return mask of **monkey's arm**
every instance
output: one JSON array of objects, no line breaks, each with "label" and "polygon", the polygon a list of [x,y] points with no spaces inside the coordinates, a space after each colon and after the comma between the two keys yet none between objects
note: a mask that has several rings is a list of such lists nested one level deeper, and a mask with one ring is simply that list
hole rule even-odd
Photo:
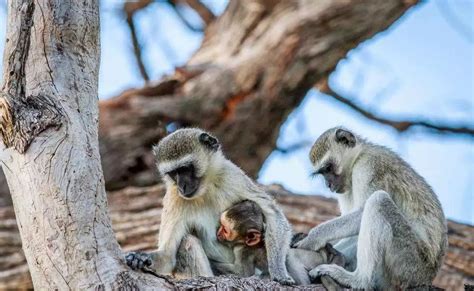
[{"label": "monkey's arm", "polygon": [[291,238],[291,226],[281,210],[270,197],[257,196],[257,197],[249,196],[247,199],[254,201],[259,205],[262,210],[265,217],[266,226],[265,235],[265,247],[267,252],[268,268],[271,279],[285,285],[293,285],[295,282],[288,273],[286,265],[286,258],[289,250]]},{"label": "monkey's arm", "polygon": [[360,209],[339,217],[320,224],[309,232],[307,237],[294,245],[298,248],[313,250],[318,250],[325,246],[327,242],[344,238],[356,235],[359,233],[361,220],[362,216],[363,208]]},{"label": "monkey's arm", "polygon": [[243,246],[236,246],[233,248],[234,258],[235,258],[233,263],[227,263],[217,262],[219,263],[214,262],[214,266],[217,270],[219,274],[234,274],[243,277],[247,277],[251,276],[255,274],[255,269],[256,265],[255,261],[256,259],[254,251],[250,250]]},{"label": "monkey's arm", "polygon": [[246,277],[253,276],[255,273],[255,252],[243,246],[238,246],[234,248],[234,258],[235,256],[234,266],[237,273],[241,276]]},{"label": "monkey's arm", "polygon": [[159,274],[171,274],[176,266],[176,259],[179,246],[186,233],[186,226],[182,223],[173,223],[173,220],[164,218],[162,218],[162,223],[160,227],[159,238],[159,246],[158,251],[151,253],[151,258],[153,262],[153,266]]}]

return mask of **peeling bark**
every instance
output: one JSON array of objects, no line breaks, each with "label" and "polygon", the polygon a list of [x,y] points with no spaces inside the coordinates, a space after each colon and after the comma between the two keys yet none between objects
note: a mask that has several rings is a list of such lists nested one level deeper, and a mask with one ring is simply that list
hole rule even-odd
[{"label": "peeling bark", "polygon": [[12,46],[10,55],[5,54],[4,74],[3,78],[4,84],[0,93],[0,133],[3,143],[7,148],[14,147],[19,153],[24,153],[34,138],[43,131],[51,127],[59,127],[61,124],[61,119],[62,115],[60,109],[55,106],[50,97],[41,95],[31,96],[26,95],[26,88],[25,69],[31,42],[30,35],[33,22],[33,15],[35,8],[34,1],[24,1],[19,8],[18,19],[11,18],[17,22],[12,25],[12,30],[15,30],[8,39]]},{"label": "peeling bark", "polygon": [[13,96],[7,93],[0,93],[0,110],[1,114],[0,127],[0,133],[3,142],[6,148],[13,147],[20,153],[25,153],[31,143],[35,137],[45,130],[52,127],[57,129],[61,126],[63,116],[60,109],[52,102],[51,98],[42,95],[24,97],[20,96]]}]

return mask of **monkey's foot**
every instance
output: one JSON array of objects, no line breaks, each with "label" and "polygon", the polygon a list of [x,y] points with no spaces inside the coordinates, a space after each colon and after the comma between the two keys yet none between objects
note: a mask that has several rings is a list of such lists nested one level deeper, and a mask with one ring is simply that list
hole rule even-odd
[{"label": "monkey's foot", "polygon": [[128,266],[134,270],[142,270],[146,267],[148,267],[152,266],[153,262],[151,256],[151,255],[145,253],[137,252],[129,252],[125,257],[126,262]]},{"label": "monkey's foot", "polygon": [[310,237],[311,236],[308,236],[293,244],[292,248],[293,247],[301,249],[313,250],[316,251],[322,248],[326,245],[326,241],[321,241],[317,239],[314,238],[314,236]]},{"label": "monkey's foot", "polygon": [[337,265],[333,264],[324,264],[318,266],[309,272],[309,275],[312,283],[316,282],[319,278],[324,283],[324,281],[329,282],[334,281],[332,282],[341,287],[347,288],[351,288],[350,284],[354,279],[350,274],[350,273],[345,270],[341,267]]},{"label": "monkey's foot", "polygon": [[272,280],[277,282],[281,284],[281,285],[285,285],[289,286],[297,284],[296,283],[293,278],[289,277],[291,276],[282,277],[284,276],[280,277],[275,276],[271,278],[273,279]]},{"label": "monkey's foot", "polygon": [[326,264],[322,264],[313,269],[309,272],[309,275],[312,281],[314,281],[322,276],[327,275],[328,275],[330,278],[332,273],[336,272],[336,267],[335,269],[334,265]]}]

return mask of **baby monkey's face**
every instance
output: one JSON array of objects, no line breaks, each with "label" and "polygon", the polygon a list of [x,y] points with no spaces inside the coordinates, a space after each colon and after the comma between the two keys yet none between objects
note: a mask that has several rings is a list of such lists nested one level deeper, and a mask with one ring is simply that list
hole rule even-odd
[{"label": "baby monkey's face", "polygon": [[219,228],[217,232],[217,237],[219,241],[235,242],[242,241],[242,239],[235,228],[235,226],[234,222],[227,218],[227,211],[226,211],[221,214],[220,219],[220,224]]},{"label": "baby monkey's face", "polygon": [[221,214],[220,221],[220,225],[217,232],[217,239],[221,242],[225,242],[233,244],[244,244],[250,247],[257,246],[261,242],[262,236],[260,231],[256,229],[246,227],[245,222],[241,221],[235,221],[231,219],[227,216],[227,210]]}]

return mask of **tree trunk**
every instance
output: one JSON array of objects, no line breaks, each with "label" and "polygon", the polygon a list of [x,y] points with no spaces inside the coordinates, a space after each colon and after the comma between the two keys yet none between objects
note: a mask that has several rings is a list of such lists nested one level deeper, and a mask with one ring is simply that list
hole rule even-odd
[{"label": "tree trunk", "polygon": [[98,146],[98,110],[97,101],[99,58],[99,17],[97,1],[48,1],[16,0],[9,2],[8,15],[7,39],[4,55],[4,71],[2,92],[0,98],[0,132],[5,148],[2,152],[2,164],[11,193],[24,251],[35,289],[42,290],[86,289],[123,286],[167,286],[166,281],[132,272],[124,264],[121,251],[113,233],[107,210],[107,204]]},{"label": "tree trunk", "polygon": [[[165,192],[164,184],[155,186],[141,188],[131,187],[119,191],[115,191],[108,194],[112,224],[118,241],[124,250],[129,251],[143,250],[150,251],[156,249],[162,206],[162,199]],[[462,290],[464,284],[474,284],[474,240],[474,227],[449,221],[448,225],[449,235],[449,245],[443,265],[433,284],[439,287],[451,290]],[[15,288],[21,287],[26,288],[31,287],[28,271],[21,248],[21,243],[16,228],[12,207],[0,207],[0,251],[3,255],[0,261],[0,289]],[[276,196],[279,203],[292,224],[295,231],[306,232],[314,226],[339,214],[335,200],[317,196],[306,196],[290,193],[277,186],[267,186],[268,191]],[[214,287],[218,284],[228,284],[229,280],[219,278],[204,282],[199,280],[171,281],[181,287],[204,286]],[[236,286],[245,287],[249,281],[232,278],[230,286]],[[257,283],[270,288],[272,283],[264,280]],[[249,288],[240,288],[244,290]]]},{"label": "tree trunk", "polygon": [[[268,156],[274,149],[281,125],[293,109],[298,106],[307,92],[320,80],[327,77],[347,52],[361,42],[384,30],[417,1],[413,0],[369,0],[365,1],[325,0],[317,1],[231,0],[225,12],[207,27],[202,45],[184,67],[176,69],[174,74],[144,88],[129,90],[114,98],[100,102],[100,120],[99,124],[100,150],[107,189],[117,189],[129,185],[152,185],[158,181],[150,151],[150,145],[157,142],[165,133],[165,126],[173,122],[179,125],[199,126],[213,132],[220,138],[229,157],[251,175],[255,177]],[[8,195],[0,195],[0,205],[8,205]],[[7,193],[8,189],[0,177],[0,193]]]}]

